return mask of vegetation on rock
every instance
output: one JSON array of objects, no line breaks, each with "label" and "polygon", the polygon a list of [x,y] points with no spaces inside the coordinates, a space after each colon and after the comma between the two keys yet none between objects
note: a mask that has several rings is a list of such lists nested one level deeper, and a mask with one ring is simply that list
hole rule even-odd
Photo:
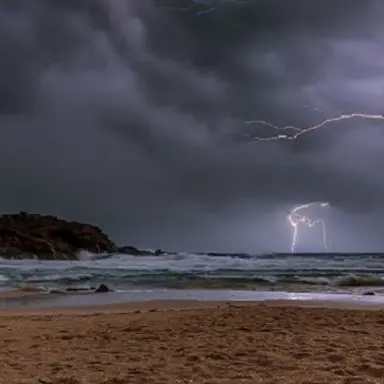
[{"label": "vegetation on rock", "polygon": [[67,221],[51,215],[29,214],[25,212],[21,212],[17,214],[8,214],[0,216],[0,256],[4,258],[22,258],[55,259],[75,259],[78,252],[83,250],[95,253],[109,253],[116,252],[117,248],[113,241],[96,226],[73,221]]}]

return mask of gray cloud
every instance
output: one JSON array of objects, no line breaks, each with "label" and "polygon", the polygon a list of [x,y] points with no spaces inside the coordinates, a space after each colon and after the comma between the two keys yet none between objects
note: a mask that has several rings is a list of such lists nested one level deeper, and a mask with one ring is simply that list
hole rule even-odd
[{"label": "gray cloud", "polygon": [[[188,11],[175,10],[175,1],[88,0],[64,1],[16,0],[0,4],[0,173],[2,181],[1,211],[26,210],[50,212],[70,218],[96,222],[119,241],[144,246],[191,250],[218,249],[257,251],[289,249],[290,231],[284,216],[293,204],[315,200],[329,201],[333,207],[326,215],[335,249],[377,249],[383,245],[377,228],[383,206],[384,183],[380,178],[384,160],[382,148],[384,123],[360,120],[348,121],[330,126],[293,142],[245,143],[240,133],[273,134],[257,126],[244,125],[245,120],[256,119],[269,120],[278,125],[292,124],[304,127],[340,113],[382,113],[384,56],[380,49],[383,28],[379,16],[383,6],[381,1],[303,1],[212,1],[215,11],[198,15],[201,4]],[[315,237],[308,235],[307,246],[319,250]],[[179,1],[180,10],[192,3]]]}]

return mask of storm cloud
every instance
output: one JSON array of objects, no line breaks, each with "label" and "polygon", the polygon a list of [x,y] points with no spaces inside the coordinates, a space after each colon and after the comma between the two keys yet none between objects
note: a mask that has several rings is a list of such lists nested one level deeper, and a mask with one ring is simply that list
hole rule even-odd
[{"label": "storm cloud", "polygon": [[[0,3],[0,139],[1,211],[29,211],[58,214],[67,218],[95,222],[112,235],[118,242],[180,250],[289,251],[291,232],[285,217],[293,205],[313,201],[328,201],[332,208],[323,213],[329,228],[331,246],[338,250],[379,250],[384,246],[380,228],[383,215],[384,122],[356,119],[331,125],[292,142],[286,141],[250,143],[243,134],[270,135],[276,133],[260,126],[243,124],[248,120],[267,120],[279,125],[306,127],[342,113],[383,113],[384,63],[382,14],[384,5],[380,0],[307,1],[303,0],[196,1],[144,0],[13,0]],[[314,232],[302,240],[309,249],[321,250],[318,233]]]}]

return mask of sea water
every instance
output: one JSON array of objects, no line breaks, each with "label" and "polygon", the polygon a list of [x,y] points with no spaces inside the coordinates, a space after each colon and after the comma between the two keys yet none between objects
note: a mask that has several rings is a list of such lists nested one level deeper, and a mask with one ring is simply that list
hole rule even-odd
[{"label": "sea water", "polygon": [[16,288],[50,290],[72,288],[91,288],[103,283],[118,291],[135,292],[149,290],[223,290],[345,293],[360,293],[373,289],[379,295],[384,289],[384,254],[260,254],[214,254],[178,253],[155,256],[135,256],[124,254],[82,257],[77,261],[4,260],[0,260],[0,289]]}]

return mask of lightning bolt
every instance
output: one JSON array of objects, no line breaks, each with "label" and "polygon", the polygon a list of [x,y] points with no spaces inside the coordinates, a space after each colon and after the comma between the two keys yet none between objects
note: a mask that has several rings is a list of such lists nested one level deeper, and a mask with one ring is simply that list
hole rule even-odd
[{"label": "lightning bolt", "polygon": [[197,12],[197,16],[198,15],[209,13],[215,10],[216,6],[213,5],[213,1],[205,0],[192,0],[191,4],[185,7],[170,7],[172,6],[160,7],[171,11],[186,12],[192,11],[193,10],[197,8],[204,7],[199,11]]},{"label": "lightning bolt", "polygon": [[219,2],[223,3],[244,4],[250,0],[191,0],[191,4],[183,8],[179,7],[162,7],[167,9],[167,10],[183,12],[188,12],[198,8],[203,8],[195,13],[197,16],[210,13],[216,10],[220,6]]},{"label": "lightning bolt", "polygon": [[[264,142],[283,140],[287,140],[294,141],[300,137],[322,128],[330,124],[346,120],[358,118],[363,119],[384,121],[384,116],[380,114],[350,113],[352,114],[342,114],[336,117],[326,119],[317,124],[304,128],[291,125],[283,126],[278,126],[263,120],[254,120],[246,121],[245,124],[259,124],[273,129],[276,131],[282,132],[271,136],[263,137],[253,136],[246,134],[253,142]],[[313,220],[309,217],[301,213],[302,210],[310,208],[316,204],[320,204],[320,207],[328,207],[330,206],[328,202],[322,202],[318,203],[314,202],[300,205],[293,208],[288,216],[288,220],[293,229],[291,248],[291,252],[294,253],[297,243],[300,224],[312,229],[318,224],[322,226],[323,241],[324,247],[328,250],[326,225],[323,219],[317,218]],[[286,131],[291,131],[291,134],[287,134]]]},{"label": "lightning bolt", "polygon": [[288,220],[293,229],[292,241],[291,246],[291,252],[294,253],[297,243],[299,230],[299,226],[303,225],[309,228],[312,228],[319,224],[322,226],[323,241],[324,247],[328,250],[329,248],[327,242],[327,234],[326,225],[323,219],[317,218],[313,220],[308,216],[301,213],[302,210],[310,208],[314,205],[318,204],[322,207],[330,207],[330,204],[327,202],[314,202],[295,206],[288,215]]},{"label": "lightning bolt", "polygon": [[281,133],[267,137],[263,137],[253,136],[249,134],[244,134],[250,138],[252,142],[287,140],[294,141],[300,137],[314,131],[333,123],[339,122],[345,120],[355,119],[356,118],[372,120],[380,120],[384,121],[384,115],[378,114],[350,113],[352,114],[342,114],[336,117],[326,119],[319,123],[305,128],[301,128],[294,126],[290,125],[284,126],[278,126],[271,123],[267,121],[261,120],[255,120],[245,121],[245,124],[257,124],[268,127],[281,132],[293,131],[293,134]]}]

